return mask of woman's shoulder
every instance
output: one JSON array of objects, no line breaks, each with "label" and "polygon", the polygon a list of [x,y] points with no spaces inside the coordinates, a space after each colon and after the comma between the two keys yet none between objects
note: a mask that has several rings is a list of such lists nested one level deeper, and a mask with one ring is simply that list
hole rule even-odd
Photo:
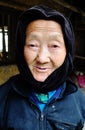
[{"label": "woman's shoulder", "polygon": [[9,91],[12,87],[12,85],[13,85],[15,80],[17,79],[19,75],[17,75],[10,77],[9,80],[8,80],[4,83],[1,85],[0,86],[0,104],[2,100],[5,99],[5,98],[7,95]]}]

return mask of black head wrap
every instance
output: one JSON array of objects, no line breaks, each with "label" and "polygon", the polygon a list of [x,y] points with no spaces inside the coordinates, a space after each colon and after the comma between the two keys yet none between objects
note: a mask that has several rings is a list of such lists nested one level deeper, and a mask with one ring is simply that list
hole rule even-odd
[{"label": "black head wrap", "polygon": [[[29,9],[22,13],[19,19],[18,26],[17,26],[16,48],[16,57],[17,65],[21,75],[23,81],[27,83],[28,88],[37,92],[45,93],[49,91],[55,90],[58,87],[64,82],[68,79],[69,76],[72,71],[73,67],[73,61],[75,40],[74,37],[72,26],[70,22],[64,15],[60,13],[55,10],[51,9],[50,8],[46,6],[41,5],[39,6],[35,6]],[[67,52],[67,54],[64,62],[62,66],[57,69],[43,82],[39,82],[34,79],[25,61],[23,53],[24,46],[25,42],[26,28],[29,23],[35,20],[39,20],[37,19],[52,20],[53,20],[57,22],[61,25],[64,36],[65,44]]]}]

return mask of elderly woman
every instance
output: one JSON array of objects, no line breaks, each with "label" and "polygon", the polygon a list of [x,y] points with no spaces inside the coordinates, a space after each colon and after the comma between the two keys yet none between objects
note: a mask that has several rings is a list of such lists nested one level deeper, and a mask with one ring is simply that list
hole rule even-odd
[{"label": "elderly woman", "polygon": [[48,7],[39,5],[41,6],[35,6],[23,12],[19,19],[16,36],[16,62],[20,73],[11,78],[4,84],[0,88],[0,124],[1,130],[9,130],[7,129],[14,130],[82,130],[84,125],[85,117],[85,98],[83,94],[77,86],[71,81],[70,76],[73,69],[73,65],[74,49],[75,43],[73,31],[72,26],[69,20],[62,14]]}]

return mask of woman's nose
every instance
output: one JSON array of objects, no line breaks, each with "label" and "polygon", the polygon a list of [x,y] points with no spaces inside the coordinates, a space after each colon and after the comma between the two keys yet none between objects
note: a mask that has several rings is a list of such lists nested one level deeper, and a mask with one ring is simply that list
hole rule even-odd
[{"label": "woman's nose", "polygon": [[49,48],[43,47],[45,48],[41,48],[38,53],[37,57],[37,61],[41,63],[45,63],[50,61],[50,55],[48,49]]}]

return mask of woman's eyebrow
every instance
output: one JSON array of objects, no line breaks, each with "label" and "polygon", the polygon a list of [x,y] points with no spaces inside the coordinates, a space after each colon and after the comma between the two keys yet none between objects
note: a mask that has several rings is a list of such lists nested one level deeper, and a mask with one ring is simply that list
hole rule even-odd
[{"label": "woman's eyebrow", "polygon": [[27,32],[26,36],[30,38],[34,38],[33,39],[37,38],[37,34],[30,33],[29,35]]},{"label": "woman's eyebrow", "polygon": [[61,42],[63,45],[65,43],[63,34],[61,33],[57,33],[53,35],[50,35],[50,41],[53,40]]},{"label": "woman's eyebrow", "polygon": [[55,40],[60,39],[60,38],[64,39],[64,37],[62,33],[58,33],[50,35],[50,39]]}]

